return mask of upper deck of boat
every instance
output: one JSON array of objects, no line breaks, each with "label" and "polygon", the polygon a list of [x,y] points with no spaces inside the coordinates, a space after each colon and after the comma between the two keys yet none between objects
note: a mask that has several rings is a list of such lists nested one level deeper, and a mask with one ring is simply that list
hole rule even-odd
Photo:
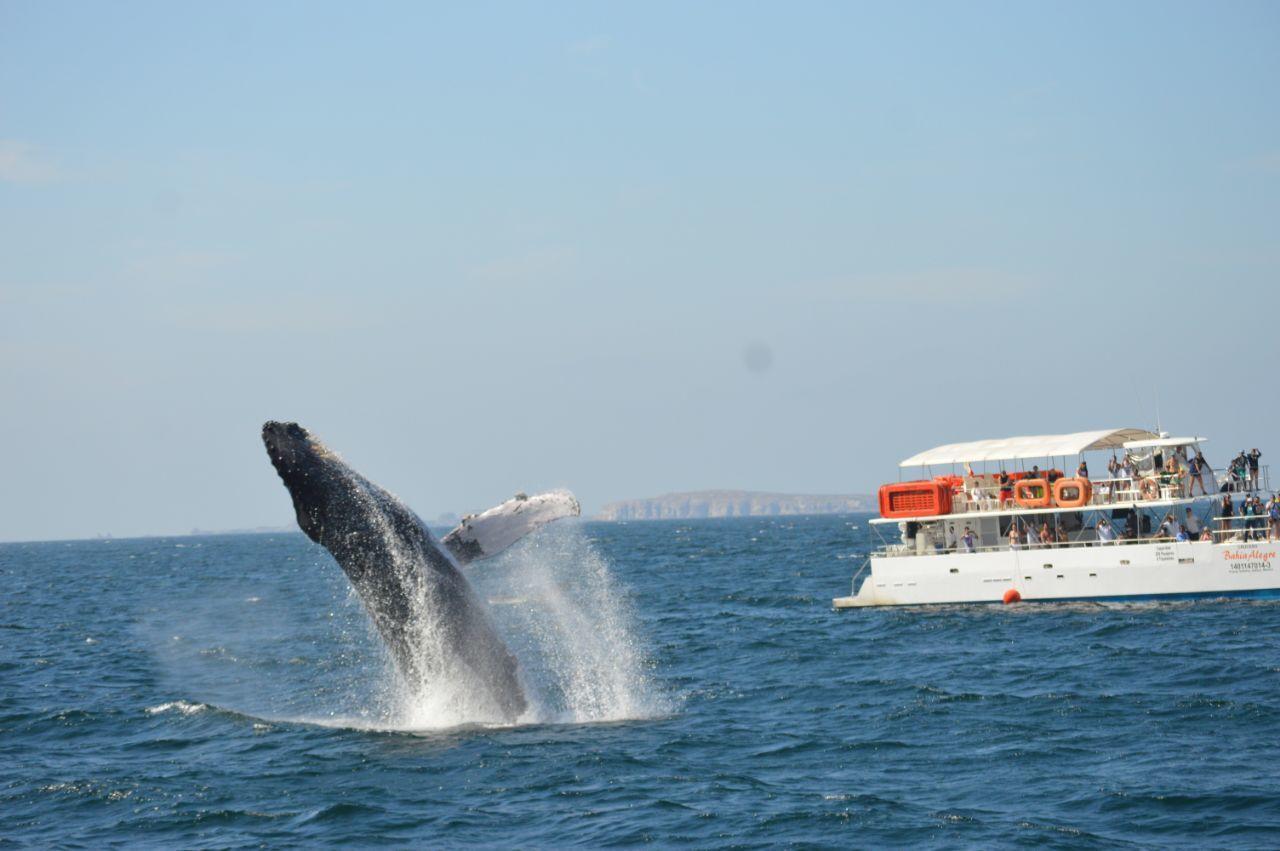
[{"label": "upper deck of boat", "polygon": [[[1228,468],[1212,468],[1205,462],[1193,477],[1187,464],[1187,452],[1206,440],[1201,437],[1178,438],[1133,427],[1056,435],[1029,436],[944,445],[919,453],[901,462],[900,468],[921,467],[931,476],[935,467],[945,465],[953,474],[946,478],[952,485],[950,513],[905,517],[881,517],[871,520],[872,524],[924,523],[961,517],[966,519],[1011,515],[1032,515],[1101,510],[1169,508],[1221,499],[1224,493],[1254,495],[1269,490],[1269,469],[1263,464],[1241,476]],[[1088,497],[1081,505],[1032,507],[1015,501],[1012,480],[1002,477],[1006,465],[1023,467],[1013,475],[1026,478],[1025,461],[1043,460],[1050,466],[1040,474],[1051,483],[1058,478],[1079,478],[1088,480]],[[1102,479],[1063,473],[1078,468],[1066,462],[1073,455],[1084,461],[1086,452],[1109,451],[1115,456],[1120,452],[1134,464],[1132,475],[1110,473]],[[973,464],[989,465],[997,461],[998,472],[974,472]],[[1165,455],[1183,458],[1171,471],[1162,461]],[[963,475],[955,475],[958,466],[963,465]]]},{"label": "upper deck of boat", "polygon": [[[1265,492],[1266,466],[1261,466],[1258,487],[1253,487],[1246,481],[1222,491],[1202,492],[1197,486],[1195,495],[1190,495],[1186,483],[1159,483],[1156,497],[1148,497],[1141,492],[1143,477],[1091,480],[1092,492],[1089,500],[1082,506],[1063,507],[1055,505],[1039,508],[1018,506],[1011,497],[1001,498],[1007,491],[996,485],[968,483],[953,495],[951,513],[905,518],[915,522],[927,522],[958,517],[970,518],[995,516],[1052,514],[1069,511],[1118,510],[1136,507],[1153,509],[1186,505],[1208,501],[1218,501],[1226,494],[1241,495],[1260,495]],[[903,522],[903,518],[876,517],[869,521],[874,524],[894,524]],[[1220,474],[1226,472],[1220,470],[1213,473]]]}]

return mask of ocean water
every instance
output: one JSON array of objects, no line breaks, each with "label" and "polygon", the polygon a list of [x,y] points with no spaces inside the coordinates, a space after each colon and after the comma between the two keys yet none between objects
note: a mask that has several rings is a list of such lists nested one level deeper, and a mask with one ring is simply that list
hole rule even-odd
[{"label": "ocean water", "polygon": [[358,601],[330,556],[299,534],[8,544],[0,554],[0,846],[161,847],[686,845],[693,846],[1276,847],[1280,837],[1280,602],[1221,602],[983,606],[835,612],[829,599],[844,594],[868,544],[864,517],[815,517],[629,524],[570,523],[544,529],[499,559],[468,570],[525,668],[533,708],[517,726],[475,724],[448,706],[406,705]]}]

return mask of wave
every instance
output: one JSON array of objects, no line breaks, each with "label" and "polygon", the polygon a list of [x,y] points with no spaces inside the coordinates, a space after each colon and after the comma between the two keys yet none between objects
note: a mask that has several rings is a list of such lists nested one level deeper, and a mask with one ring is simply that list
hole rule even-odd
[{"label": "wave", "polygon": [[149,715],[158,715],[172,712],[184,715],[193,715],[212,708],[208,704],[178,699],[149,707],[144,711]]}]

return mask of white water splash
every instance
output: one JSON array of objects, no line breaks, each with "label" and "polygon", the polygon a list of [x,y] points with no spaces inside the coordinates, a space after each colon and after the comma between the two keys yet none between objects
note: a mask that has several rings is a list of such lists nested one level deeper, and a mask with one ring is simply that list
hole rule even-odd
[{"label": "white water splash", "polygon": [[[649,674],[625,593],[614,581],[607,563],[585,535],[579,522],[563,522],[541,530],[498,558],[473,564],[465,572],[478,593],[492,601],[491,616],[520,663],[529,707],[517,723],[593,723],[652,718],[670,710]],[[466,696],[475,693],[477,684],[468,681],[468,672],[448,671],[433,663],[440,675],[417,694],[398,693],[387,723],[403,729],[433,729],[470,724],[496,724],[499,719]],[[429,640],[422,642],[426,653],[434,650]]]},{"label": "white water splash", "polygon": [[182,700],[176,700],[149,707],[145,710],[148,715],[155,715],[174,712],[184,715],[193,715],[202,712],[208,708],[207,704],[199,703],[193,703]]},{"label": "white water splash", "polygon": [[[366,730],[412,732],[510,725],[473,671],[453,656],[436,614],[441,609],[420,573],[416,553],[393,549],[389,569],[403,570],[421,584],[413,634],[422,681],[413,689],[399,672],[357,593],[337,568],[304,561],[252,584],[238,585],[224,597],[206,594],[180,602],[181,613],[161,612],[147,630],[173,681],[194,702],[174,701],[147,709],[150,714],[191,715],[213,705],[270,723],[303,723]],[[496,558],[475,563],[462,571],[519,664],[528,707],[515,724],[597,723],[658,717],[670,713],[670,703],[652,680],[627,593],[578,521],[561,521],[538,530]],[[375,534],[385,535],[393,548],[402,546],[382,512],[369,512]],[[170,631],[180,618],[182,635]]]},{"label": "white water splash", "polygon": [[397,582],[410,589],[409,598],[417,602],[405,633],[414,646],[413,653],[420,681],[410,683],[396,669],[389,652],[384,652],[382,683],[376,688],[379,720],[408,729],[437,729],[467,724],[502,724],[504,716],[488,685],[453,653],[444,628],[445,606],[438,598],[437,589],[426,577],[418,555],[395,530],[393,520],[382,501],[361,486],[354,494],[364,512],[364,520],[371,522],[388,545],[392,563],[384,567],[396,573]]}]

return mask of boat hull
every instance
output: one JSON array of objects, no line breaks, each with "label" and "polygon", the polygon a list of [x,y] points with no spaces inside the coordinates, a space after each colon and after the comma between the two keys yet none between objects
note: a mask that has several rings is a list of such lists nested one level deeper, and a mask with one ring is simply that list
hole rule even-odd
[{"label": "boat hull", "polygon": [[970,603],[1000,603],[1013,591],[1022,602],[1089,600],[1142,600],[1208,597],[1280,597],[1280,542],[1253,541],[1220,544],[1209,542],[1172,542],[1057,548],[1053,547],[942,555],[871,557],[869,574],[853,596],[834,599],[835,608]]}]

